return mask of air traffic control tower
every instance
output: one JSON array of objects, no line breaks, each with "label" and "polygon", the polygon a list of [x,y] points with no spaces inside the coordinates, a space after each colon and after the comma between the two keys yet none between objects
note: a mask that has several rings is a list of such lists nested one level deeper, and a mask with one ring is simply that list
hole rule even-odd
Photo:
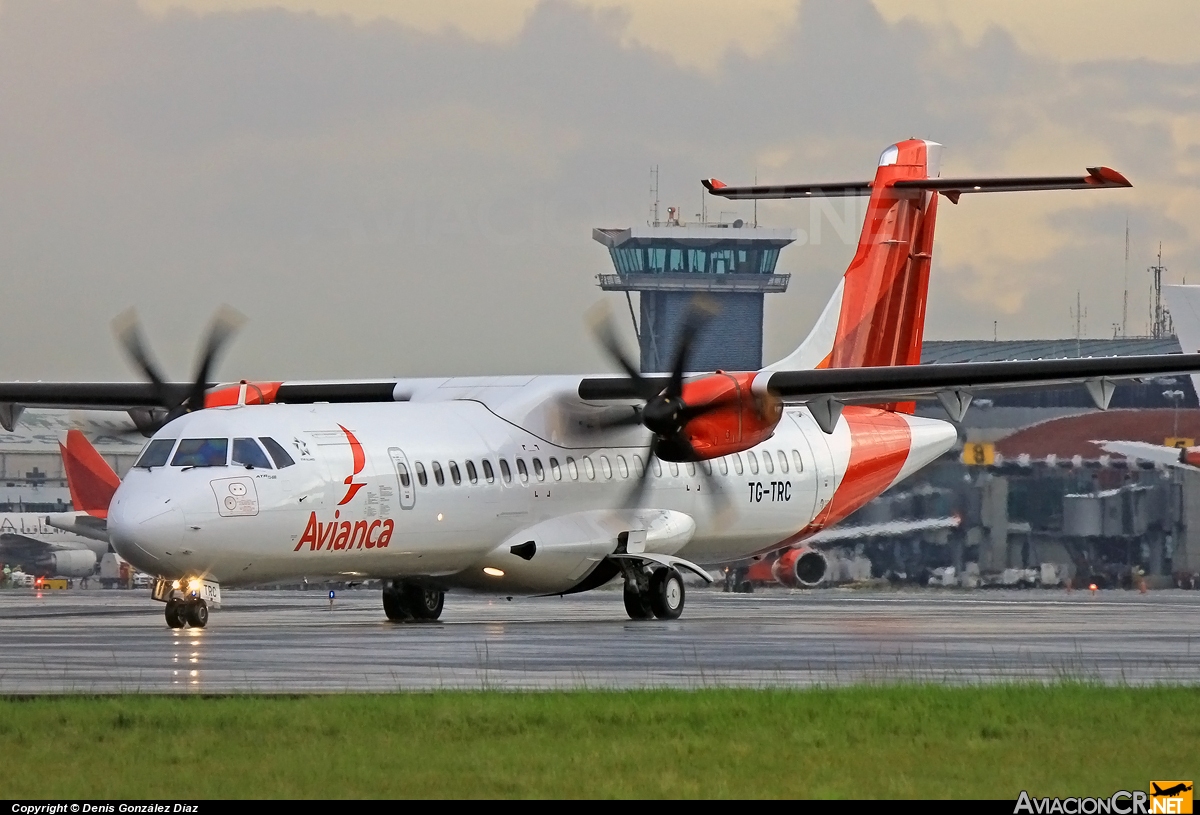
[{"label": "air traffic control tower", "polygon": [[651,222],[648,226],[620,229],[594,228],[592,238],[608,247],[615,272],[597,275],[602,291],[625,291],[633,316],[631,292],[639,292],[640,314],[635,326],[639,338],[641,371],[645,373],[670,371],[681,324],[693,298],[702,293],[715,300],[720,309],[697,338],[687,368],[696,372],[717,370],[746,371],[762,368],[764,294],[786,292],[790,275],[775,273],[780,249],[795,240],[794,230],[751,227],[739,219],[729,223],[680,223],[676,209],[669,208],[667,222]]}]

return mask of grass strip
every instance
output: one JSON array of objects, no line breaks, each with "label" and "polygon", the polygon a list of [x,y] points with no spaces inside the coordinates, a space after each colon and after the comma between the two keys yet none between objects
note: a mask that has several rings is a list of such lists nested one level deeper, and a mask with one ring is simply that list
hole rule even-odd
[{"label": "grass strip", "polygon": [[10,798],[511,797],[825,797],[1015,798],[1022,788],[1035,795],[1107,795],[1118,789],[1146,789],[1151,778],[1194,778],[1200,768],[1200,690],[1180,687],[1119,688],[1067,684],[970,687],[923,685],[800,690],[493,692],[195,697],[143,696],[0,698],[0,739],[5,795]]}]

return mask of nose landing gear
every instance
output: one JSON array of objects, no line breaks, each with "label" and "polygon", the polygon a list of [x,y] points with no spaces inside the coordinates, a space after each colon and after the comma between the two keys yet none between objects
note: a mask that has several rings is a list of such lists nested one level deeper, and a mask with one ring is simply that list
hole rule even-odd
[{"label": "nose landing gear", "polygon": [[408,581],[395,580],[385,584],[382,594],[384,611],[388,619],[394,622],[423,621],[435,621],[439,618],[444,606],[444,591],[436,588]]}]

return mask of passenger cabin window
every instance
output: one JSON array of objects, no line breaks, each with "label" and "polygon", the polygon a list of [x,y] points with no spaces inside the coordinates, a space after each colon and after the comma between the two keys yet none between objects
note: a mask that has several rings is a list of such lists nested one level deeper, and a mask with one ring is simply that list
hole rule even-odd
[{"label": "passenger cabin window", "polygon": [[532,461],[534,472],[538,481],[543,481],[545,478],[545,472],[542,464],[539,458],[533,458]]},{"label": "passenger cabin window", "polygon": [[444,485],[445,479],[443,470],[439,462],[433,461],[431,466],[434,474],[434,478],[438,486]]},{"label": "passenger cabin window", "polygon": [[753,475],[759,472],[758,460],[754,452],[747,452],[747,458],[750,471]]},{"label": "passenger cabin window", "polygon": [[633,455],[633,464],[636,477],[641,478],[643,477],[645,472],[643,463],[639,455]]},{"label": "passenger cabin window", "polygon": [[772,474],[774,471],[774,466],[772,457],[770,451],[764,451],[762,456],[763,468],[767,474]]},{"label": "passenger cabin window", "polygon": [[679,476],[680,471],[679,466],[677,462],[670,462],[669,464],[670,472],[671,476],[675,477]]},{"label": "passenger cabin window", "polygon": [[203,439],[183,439],[180,443],[171,462],[172,466],[189,467],[202,467],[225,466],[228,459],[229,440],[222,438],[205,438]]},{"label": "passenger cabin window", "polygon": [[478,475],[477,470],[473,461],[467,459],[465,466],[468,478],[472,484],[476,484],[478,481]]},{"label": "passenger cabin window", "polygon": [[427,473],[422,462],[416,461],[414,465],[417,477],[418,484],[422,486],[426,486],[428,482]]},{"label": "passenger cabin window", "polygon": [[729,471],[728,460],[724,455],[719,460],[719,467],[721,475],[727,475]]},{"label": "passenger cabin window", "polygon": [[499,464],[502,477],[505,484],[511,483],[512,477],[511,470],[506,459],[500,458]]},{"label": "passenger cabin window", "polygon": [[803,461],[798,450],[793,449],[792,456],[796,472],[803,472]]},{"label": "passenger cabin window", "polygon": [[606,456],[600,456],[600,462],[602,474],[606,480],[612,478],[612,470],[610,462]]},{"label": "passenger cabin window", "polygon": [[696,466],[694,462],[689,462],[686,464],[688,476],[696,476]]},{"label": "passenger cabin window", "polygon": [[661,477],[663,474],[663,472],[660,460],[656,456],[653,460],[653,469],[655,477]]},{"label": "passenger cabin window", "polygon": [[572,481],[578,480],[578,468],[575,460],[571,457],[567,457],[566,462],[568,473]]},{"label": "passenger cabin window", "polygon": [[518,475],[522,483],[527,483],[529,478],[526,464],[521,457],[516,460]]},{"label": "passenger cabin window", "polygon": [[232,464],[237,465],[242,465],[249,469],[259,468],[264,469],[272,469],[271,464],[263,450],[253,438],[236,438],[233,442]]},{"label": "passenger cabin window", "polygon": [[732,457],[735,472],[738,476],[743,474],[743,463],[740,454],[734,453]]},{"label": "passenger cabin window", "polygon": [[455,461],[452,460],[448,462],[448,466],[452,480],[455,485],[461,485],[461,474],[458,466]]},{"label": "passenger cabin window", "polygon": [[397,461],[395,464],[398,478],[402,487],[407,489],[411,484],[411,479],[409,471],[407,467],[403,462]]},{"label": "passenger cabin window", "polygon": [[786,453],[781,450],[776,453],[779,465],[780,473],[788,473],[789,469],[788,461]]},{"label": "passenger cabin window", "polygon": [[701,463],[701,467],[706,475],[713,475],[713,469],[712,464],[710,460],[706,460]]},{"label": "passenger cabin window", "polygon": [[148,444],[135,466],[148,469],[154,467],[165,466],[169,459],[171,451],[177,440],[173,439],[155,439]]},{"label": "passenger cabin window", "polygon": [[627,478],[629,474],[628,466],[626,460],[622,455],[618,455],[616,459],[618,472],[622,478]]},{"label": "passenger cabin window", "polygon": [[550,469],[554,480],[559,482],[562,478],[562,474],[560,465],[558,461],[555,457],[551,457],[549,460]]},{"label": "passenger cabin window", "polygon": [[295,464],[294,460],[282,445],[272,438],[268,437],[260,437],[259,439],[274,462],[277,469],[283,469]]},{"label": "passenger cabin window", "polygon": [[595,470],[590,457],[584,457],[583,461],[585,473],[589,480],[595,480]]},{"label": "passenger cabin window", "polygon": [[494,483],[495,479],[494,471],[490,460],[484,459],[481,463],[485,479],[489,484]]}]

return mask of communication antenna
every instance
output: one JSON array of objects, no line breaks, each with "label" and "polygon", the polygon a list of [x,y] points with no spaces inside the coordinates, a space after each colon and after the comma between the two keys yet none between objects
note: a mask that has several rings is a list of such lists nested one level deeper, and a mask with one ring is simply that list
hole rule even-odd
[{"label": "communication antenna", "polygon": [[1157,258],[1157,264],[1147,269],[1153,276],[1153,314],[1152,337],[1158,339],[1166,338],[1173,335],[1173,324],[1169,313],[1162,307],[1162,276],[1168,270],[1162,263],[1162,250],[1160,241]]},{"label": "communication antenna", "polygon": [[[757,206],[758,200],[756,197],[753,201],[753,222],[754,228],[758,228],[757,211]],[[758,183],[757,167],[754,174],[754,183],[756,187]]]},{"label": "communication antenna", "polygon": [[659,167],[657,164],[652,167],[650,172],[651,180],[651,186],[650,190],[651,198],[651,210],[652,220],[650,225],[657,226],[659,222],[659,207],[660,203],[659,192]]},{"label": "communication antenna", "polygon": [[1071,316],[1075,324],[1075,335],[1077,346],[1077,356],[1081,357],[1081,341],[1084,333],[1086,333],[1086,310],[1081,307],[1081,292],[1077,289],[1077,300],[1075,308],[1070,310]]},{"label": "communication antenna", "polygon": [[1127,215],[1125,227],[1124,281],[1123,302],[1121,329],[1121,337],[1127,337],[1128,315],[1129,287],[1128,266],[1129,268],[1129,246],[1130,238],[1128,217]]}]

